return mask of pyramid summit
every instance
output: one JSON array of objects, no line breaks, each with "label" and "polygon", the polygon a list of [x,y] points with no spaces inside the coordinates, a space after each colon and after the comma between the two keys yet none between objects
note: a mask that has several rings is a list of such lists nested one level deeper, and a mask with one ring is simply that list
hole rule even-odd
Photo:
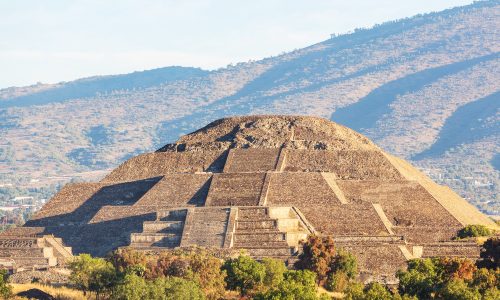
[{"label": "pyramid summit", "polygon": [[406,260],[417,257],[450,256],[479,257],[479,248],[474,242],[454,242],[457,231],[467,224],[481,224],[492,227],[497,225],[448,188],[436,184],[405,161],[387,154],[361,134],[326,119],[301,116],[246,116],[220,119],[152,153],[141,154],[126,161],[98,183],[69,183],[47,203],[25,226],[2,233],[0,237],[0,258],[18,265],[58,265],[73,253],[89,253],[102,256],[122,246],[146,250],[195,246],[209,247],[224,250],[243,249],[256,258],[271,256],[292,262],[300,252],[300,241],[310,234],[332,235],[337,245],[352,252],[358,257],[361,273],[366,278],[386,278],[405,265]]}]

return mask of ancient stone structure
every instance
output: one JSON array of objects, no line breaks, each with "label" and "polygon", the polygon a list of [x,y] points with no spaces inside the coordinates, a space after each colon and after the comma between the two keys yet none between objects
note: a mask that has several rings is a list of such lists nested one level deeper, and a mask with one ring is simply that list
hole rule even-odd
[{"label": "ancient stone structure", "polygon": [[[477,257],[480,251],[475,243],[453,241],[456,232],[466,224],[482,224],[495,227],[493,222],[449,189],[436,184],[404,161],[385,153],[366,138],[347,128],[321,118],[284,116],[252,116],[221,119],[156,151],[131,158],[98,183],[68,184],[23,227],[40,238],[52,234],[60,238],[77,253],[89,253],[102,256],[119,247],[129,246],[141,250],[194,246],[245,249],[254,257],[272,256],[292,261],[300,251],[300,240],[312,233],[333,235],[338,246],[346,248],[357,255],[364,278],[385,279],[389,281],[398,268],[404,267],[406,260],[416,257],[439,256],[460,256]],[[0,237],[0,253],[2,257],[8,256],[8,236]],[[22,240],[22,232],[8,233]]]}]

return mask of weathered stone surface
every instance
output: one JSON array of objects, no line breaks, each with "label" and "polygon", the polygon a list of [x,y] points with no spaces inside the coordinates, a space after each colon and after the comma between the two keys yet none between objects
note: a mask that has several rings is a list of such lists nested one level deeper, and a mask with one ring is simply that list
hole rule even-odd
[{"label": "weathered stone surface", "polygon": [[321,118],[289,116],[251,116],[229,118],[218,120],[197,131],[182,137],[175,143],[166,145],[156,152],[143,154],[130,159],[114,170],[100,182],[67,185],[44,206],[25,226],[0,235],[0,258],[16,260],[23,264],[38,263],[40,259],[47,260],[51,250],[39,250],[49,246],[57,250],[53,256],[63,261],[64,248],[40,242],[40,238],[52,233],[76,253],[89,253],[102,256],[117,248],[128,246],[149,251],[165,248],[198,246],[209,247],[228,253],[234,250],[244,250],[254,257],[272,256],[291,261],[300,252],[299,241],[311,233],[332,234],[338,246],[353,251],[358,257],[363,278],[390,281],[394,280],[394,272],[405,265],[406,260],[414,257],[460,255],[477,258],[478,248],[475,244],[451,241],[456,231],[466,224],[482,224],[492,227],[496,225],[450,190],[439,186],[404,161],[387,154],[363,136],[345,127]]}]

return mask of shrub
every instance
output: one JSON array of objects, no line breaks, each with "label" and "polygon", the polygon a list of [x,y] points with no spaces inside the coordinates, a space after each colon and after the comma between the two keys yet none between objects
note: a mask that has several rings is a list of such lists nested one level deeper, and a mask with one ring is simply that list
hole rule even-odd
[{"label": "shrub", "polygon": [[490,229],[483,225],[468,225],[458,231],[457,236],[459,238],[477,237],[484,236],[488,236],[492,234],[492,232]]},{"label": "shrub", "polygon": [[310,270],[316,273],[319,284],[323,284],[328,275],[331,270],[330,268],[335,255],[335,249],[333,239],[331,236],[321,237],[314,235],[310,235],[306,241],[302,243],[303,247],[303,252],[300,256],[296,265],[297,269]]},{"label": "shrub", "polygon": [[247,295],[248,293],[261,287],[266,275],[266,269],[262,264],[247,256],[239,256],[238,258],[227,260],[223,266],[223,268],[227,273],[226,281],[228,289],[240,291],[243,295]]}]

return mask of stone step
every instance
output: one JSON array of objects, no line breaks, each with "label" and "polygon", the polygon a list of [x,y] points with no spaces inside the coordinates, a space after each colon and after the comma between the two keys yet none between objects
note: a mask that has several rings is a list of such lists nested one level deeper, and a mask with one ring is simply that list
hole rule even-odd
[{"label": "stone step", "polygon": [[281,248],[269,247],[262,246],[258,247],[248,247],[242,248],[240,249],[245,249],[249,254],[249,255],[253,257],[272,256],[291,256],[295,253],[295,249],[290,247],[279,247]]},{"label": "stone step", "polygon": [[18,247],[14,248],[0,248],[0,258],[21,257],[48,257],[53,256],[53,248],[49,247],[39,248],[27,248]]},{"label": "stone step", "polygon": [[276,220],[266,219],[262,220],[239,220],[238,218],[237,223],[237,227],[236,225],[237,230],[246,230],[267,229],[274,229],[278,226]]},{"label": "stone step", "polygon": [[255,207],[241,208],[241,206],[238,210],[238,220],[253,219],[269,219],[267,207]]},{"label": "stone step", "polygon": [[286,239],[286,234],[281,232],[266,232],[242,233],[237,231],[234,235],[234,241],[237,242],[251,242],[272,241],[285,241]]},{"label": "stone step", "polygon": [[151,242],[166,241],[179,242],[180,240],[180,235],[176,234],[154,233],[132,233],[131,236],[131,241],[132,243],[137,242],[141,243],[142,242]]},{"label": "stone step", "polygon": [[180,210],[171,210],[163,211],[161,210],[156,212],[156,217],[158,221],[184,221],[186,217],[187,213],[187,209],[182,209]]},{"label": "stone step", "polygon": [[145,221],[143,224],[143,233],[179,233],[182,231],[184,223],[183,221]]},{"label": "stone step", "polygon": [[238,248],[246,248],[259,247],[280,248],[287,248],[289,247],[286,241],[235,241],[233,247]]},{"label": "stone step", "polygon": [[32,248],[43,247],[43,240],[42,238],[32,237],[0,237],[0,248],[14,248],[18,247],[27,248]]},{"label": "stone step", "polygon": [[31,267],[36,266],[40,267],[47,266],[56,266],[57,264],[57,258],[53,257],[45,258],[23,257],[16,257],[12,259],[16,262],[15,263],[16,267]]},{"label": "stone step", "polygon": [[174,248],[179,246],[180,244],[180,238],[177,240],[167,239],[163,239],[155,241],[134,241],[130,243],[130,247],[133,248],[149,248],[153,247],[170,248]]}]

